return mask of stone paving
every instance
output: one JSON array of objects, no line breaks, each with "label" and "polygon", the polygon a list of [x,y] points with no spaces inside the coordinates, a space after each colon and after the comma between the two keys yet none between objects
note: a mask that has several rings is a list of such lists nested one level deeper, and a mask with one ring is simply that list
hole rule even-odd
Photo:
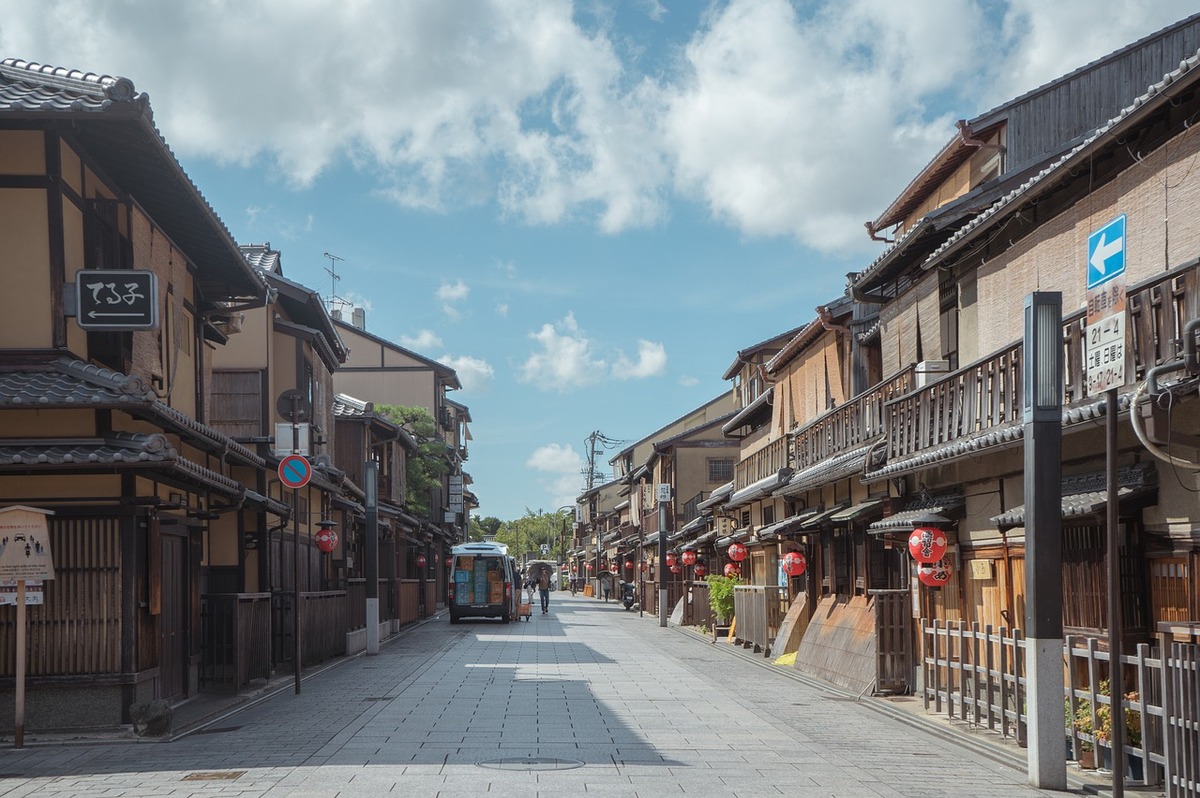
[{"label": "stone paving", "polygon": [[251,796],[309,798],[396,795],[453,797],[598,795],[610,798],[689,796],[828,796],[833,798],[1064,795],[1029,788],[1022,770],[881,714],[843,696],[797,680],[682,631],[659,628],[657,619],[589,599],[554,593],[550,613],[515,623],[434,620],[384,645],[376,657],[358,657],[306,680],[298,697],[290,688],[173,742],[50,744],[0,750],[0,796]]}]

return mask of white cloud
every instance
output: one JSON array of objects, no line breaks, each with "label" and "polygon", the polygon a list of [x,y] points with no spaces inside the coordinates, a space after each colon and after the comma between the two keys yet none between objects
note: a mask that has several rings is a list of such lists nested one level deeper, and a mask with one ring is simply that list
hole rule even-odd
[{"label": "white cloud", "polygon": [[470,290],[465,282],[460,279],[453,283],[449,283],[445,281],[441,282],[436,292],[436,297],[443,302],[456,302],[464,300],[469,294]]},{"label": "white cloud", "polygon": [[447,355],[437,359],[438,361],[454,369],[458,375],[464,391],[474,392],[486,390],[490,385],[494,377],[494,369],[488,362],[482,359],[469,356],[453,356]]},{"label": "white cloud", "polygon": [[506,303],[500,303],[496,305],[495,312],[496,310],[497,315],[507,318],[509,310],[509,305]]},{"label": "white cloud", "polygon": [[[879,252],[861,230],[952,136],[954,116],[972,116],[1194,11],[1194,0],[931,0],[897,3],[887,0],[732,0],[711,4],[675,61],[651,75],[640,74],[644,42],[600,12],[603,23],[585,28],[575,1],[478,0],[469,15],[441,0],[383,3],[245,2],[167,3],[150,0],[98,3],[87,0],[11,0],[0,23],[0,51],[44,63],[127,76],[152,96],[156,122],[181,158],[270,167],[273,178],[306,189],[334,165],[347,164],[374,178],[376,192],[408,208],[447,212],[490,202],[502,213],[536,225],[586,220],[607,233],[658,224],[675,198],[704,203],[712,215],[750,236],[792,236],[803,244],[846,254]],[[638,7],[652,27],[665,17],[660,0],[640,0]],[[252,228],[269,222],[270,209],[246,208]],[[294,220],[284,236],[315,230],[315,219]]]},{"label": "white cloud", "polygon": [[443,346],[442,340],[437,334],[430,330],[421,328],[415,336],[401,335],[398,340],[402,347],[418,352],[428,351]]},{"label": "white cloud", "polygon": [[678,382],[681,386],[689,388],[698,385],[700,381],[698,378],[690,375],[684,375],[679,378]]},{"label": "white cloud", "polygon": [[667,360],[665,348],[662,344],[645,340],[638,340],[638,356],[636,361],[630,361],[623,353],[618,357],[612,368],[613,376],[620,380],[636,379],[660,375],[665,371]]},{"label": "white cloud", "polygon": [[548,323],[528,336],[540,345],[540,350],[529,356],[519,369],[519,379],[523,382],[529,382],[544,390],[556,390],[563,392],[599,382],[605,375],[607,368],[605,361],[594,356],[592,352],[592,343],[582,332],[572,312],[555,324]]},{"label": "white cloud", "polygon": [[551,506],[559,506],[574,503],[583,486],[582,472],[586,469],[583,457],[571,447],[558,444],[549,444],[537,448],[526,461],[526,466],[545,475],[537,481],[549,495]]}]

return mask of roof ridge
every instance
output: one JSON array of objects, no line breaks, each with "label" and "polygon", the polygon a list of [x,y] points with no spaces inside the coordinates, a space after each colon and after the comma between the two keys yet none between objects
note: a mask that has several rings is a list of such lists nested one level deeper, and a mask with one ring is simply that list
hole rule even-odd
[{"label": "roof ridge", "polygon": [[133,82],[128,78],[47,65],[16,58],[7,58],[0,62],[0,74],[17,81],[28,83],[39,83],[118,102],[144,102],[145,94],[136,92]]}]

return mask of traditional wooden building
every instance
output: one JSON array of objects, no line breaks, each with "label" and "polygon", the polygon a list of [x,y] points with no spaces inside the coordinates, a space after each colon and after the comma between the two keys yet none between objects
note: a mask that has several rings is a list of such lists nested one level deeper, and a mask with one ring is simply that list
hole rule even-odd
[{"label": "traditional wooden building", "polygon": [[[51,509],[50,532],[57,577],[45,587],[45,604],[30,608],[28,729],[120,724],[134,701],[161,698],[176,702],[198,691],[202,661],[201,597],[214,525],[262,537],[287,511],[261,489],[266,459],[210,424],[211,352],[228,344],[231,316],[262,307],[269,300],[267,283],[252,269],[155,128],[148,99],[127,80],[6,59],[0,65],[0,286],[6,305],[0,319],[0,502]],[[12,615],[0,614],[0,674],[11,680],[14,664]]]}]

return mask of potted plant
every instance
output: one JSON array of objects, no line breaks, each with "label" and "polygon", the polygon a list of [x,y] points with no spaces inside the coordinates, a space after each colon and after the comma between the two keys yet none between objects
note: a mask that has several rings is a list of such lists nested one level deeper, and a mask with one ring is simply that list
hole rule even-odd
[{"label": "potted plant", "polygon": [[1076,711],[1071,722],[1077,733],[1081,735],[1076,760],[1081,769],[1095,769],[1094,739],[1096,738],[1090,701],[1081,698],[1076,705]]},{"label": "potted plant", "polygon": [[708,596],[713,615],[713,632],[714,640],[719,638],[722,633],[728,634],[729,628],[734,615],[734,587],[741,582],[738,577],[726,577],[722,575],[710,575],[705,578],[709,586]]},{"label": "potted plant", "polygon": [[[1097,741],[1103,744],[1102,751],[1105,755],[1102,765],[1108,768],[1112,768],[1114,747],[1111,743],[1112,733],[1112,705],[1106,704],[1098,707],[1096,711],[1096,726],[1095,737]],[[1125,727],[1125,745],[1134,748],[1140,747],[1142,740],[1140,714],[1132,709],[1124,709]],[[1143,777],[1143,763],[1140,754],[1128,754],[1125,758],[1125,770],[1131,779],[1139,782]],[[1135,703],[1140,699],[1136,690],[1123,695],[1123,701]],[[1101,695],[1110,695],[1110,683],[1106,680],[1101,682]]]}]

